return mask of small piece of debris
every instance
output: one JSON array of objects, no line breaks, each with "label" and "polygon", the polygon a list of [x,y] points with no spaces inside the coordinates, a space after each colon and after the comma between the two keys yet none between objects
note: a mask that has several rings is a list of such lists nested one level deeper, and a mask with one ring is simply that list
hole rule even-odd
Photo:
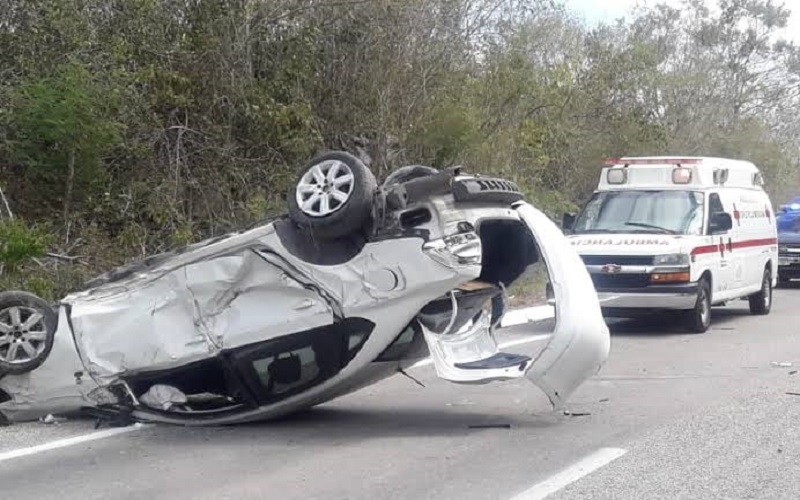
[{"label": "small piece of debris", "polygon": [[42,417],[39,419],[41,423],[48,424],[58,424],[67,420],[66,418],[60,417],[55,417],[55,416],[51,414],[49,414],[44,417]]},{"label": "small piece of debris", "polygon": [[602,403],[604,402],[608,402],[609,400],[609,398],[603,398],[598,401]]},{"label": "small piece of debris", "polygon": [[418,385],[424,388],[425,388],[425,386],[422,382],[410,375],[404,370],[402,368],[398,368],[397,371],[404,376],[408,378],[414,382]]},{"label": "small piece of debris", "polygon": [[794,375],[798,373],[798,371],[797,370],[793,370],[788,373],[790,375]]},{"label": "small piece of debris", "polygon": [[795,396],[800,396],[800,393],[794,392],[787,392],[784,394],[788,395]]},{"label": "small piece of debris", "polygon": [[511,424],[472,424],[474,425],[469,425],[469,428],[476,429],[502,428],[510,429],[511,428]]},{"label": "small piece of debris", "polygon": [[784,368],[792,367],[794,365],[790,362],[774,362],[774,361],[769,364],[773,367],[777,367]]},{"label": "small piece of debris", "polygon": [[564,410],[563,414],[566,416],[580,417],[583,416],[589,416],[592,414],[588,412],[571,412],[567,410]]}]

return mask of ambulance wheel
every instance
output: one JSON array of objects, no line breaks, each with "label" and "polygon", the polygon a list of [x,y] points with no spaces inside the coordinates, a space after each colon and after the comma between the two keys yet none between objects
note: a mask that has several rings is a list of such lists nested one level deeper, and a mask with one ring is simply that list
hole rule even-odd
[{"label": "ambulance wheel", "polygon": [[772,278],[770,270],[766,268],[763,275],[761,289],[756,293],[749,296],[749,306],[751,314],[758,315],[766,315],[770,313],[772,302]]},{"label": "ambulance wheel", "polygon": [[19,291],[0,292],[0,374],[17,375],[29,372],[39,367],[46,359],[52,350],[58,317],[53,308],[44,300],[32,294]]},{"label": "ambulance wheel", "polygon": [[711,296],[709,283],[707,279],[702,279],[699,284],[698,289],[698,293],[695,307],[685,312],[685,323],[689,330],[694,333],[705,333],[710,326],[711,310]]}]

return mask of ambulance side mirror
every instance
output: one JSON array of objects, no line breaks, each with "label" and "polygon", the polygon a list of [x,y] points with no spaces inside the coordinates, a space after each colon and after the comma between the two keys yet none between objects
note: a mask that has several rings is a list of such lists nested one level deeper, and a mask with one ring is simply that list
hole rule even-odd
[{"label": "ambulance side mirror", "polygon": [[571,231],[573,227],[576,220],[576,214],[572,213],[564,213],[562,217],[562,231]]},{"label": "ambulance side mirror", "polygon": [[712,215],[709,225],[709,230],[710,234],[716,234],[723,233],[729,231],[732,227],[732,219],[730,214],[725,212],[720,212]]}]

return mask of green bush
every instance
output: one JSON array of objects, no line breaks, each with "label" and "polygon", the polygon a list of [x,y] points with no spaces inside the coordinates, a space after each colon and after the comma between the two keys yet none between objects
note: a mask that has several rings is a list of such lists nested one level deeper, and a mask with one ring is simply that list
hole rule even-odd
[{"label": "green bush", "polygon": [[21,264],[30,259],[44,255],[48,246],[51,242],[51,237],[36,227],[30,227],[18,219],[6,219],[0,221],[0,263],[6,271],[14,272]]}]

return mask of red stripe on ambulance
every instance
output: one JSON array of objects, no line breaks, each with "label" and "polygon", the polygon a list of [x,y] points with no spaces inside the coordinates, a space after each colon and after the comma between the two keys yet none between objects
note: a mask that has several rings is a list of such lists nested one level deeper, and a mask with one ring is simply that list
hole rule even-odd
[{"label": "red stripe on ambulance", "polygon": [[[777,238],[764,238],[762,239],[755,239],[733,242],[732,245],[727,246],[727,250],[755,247],[777,245]],[[718,252],[726,249],[726,245],[722,243],[720,244],[715,244],[696,247],[691,251],[691,255],[698,255]]]}]

